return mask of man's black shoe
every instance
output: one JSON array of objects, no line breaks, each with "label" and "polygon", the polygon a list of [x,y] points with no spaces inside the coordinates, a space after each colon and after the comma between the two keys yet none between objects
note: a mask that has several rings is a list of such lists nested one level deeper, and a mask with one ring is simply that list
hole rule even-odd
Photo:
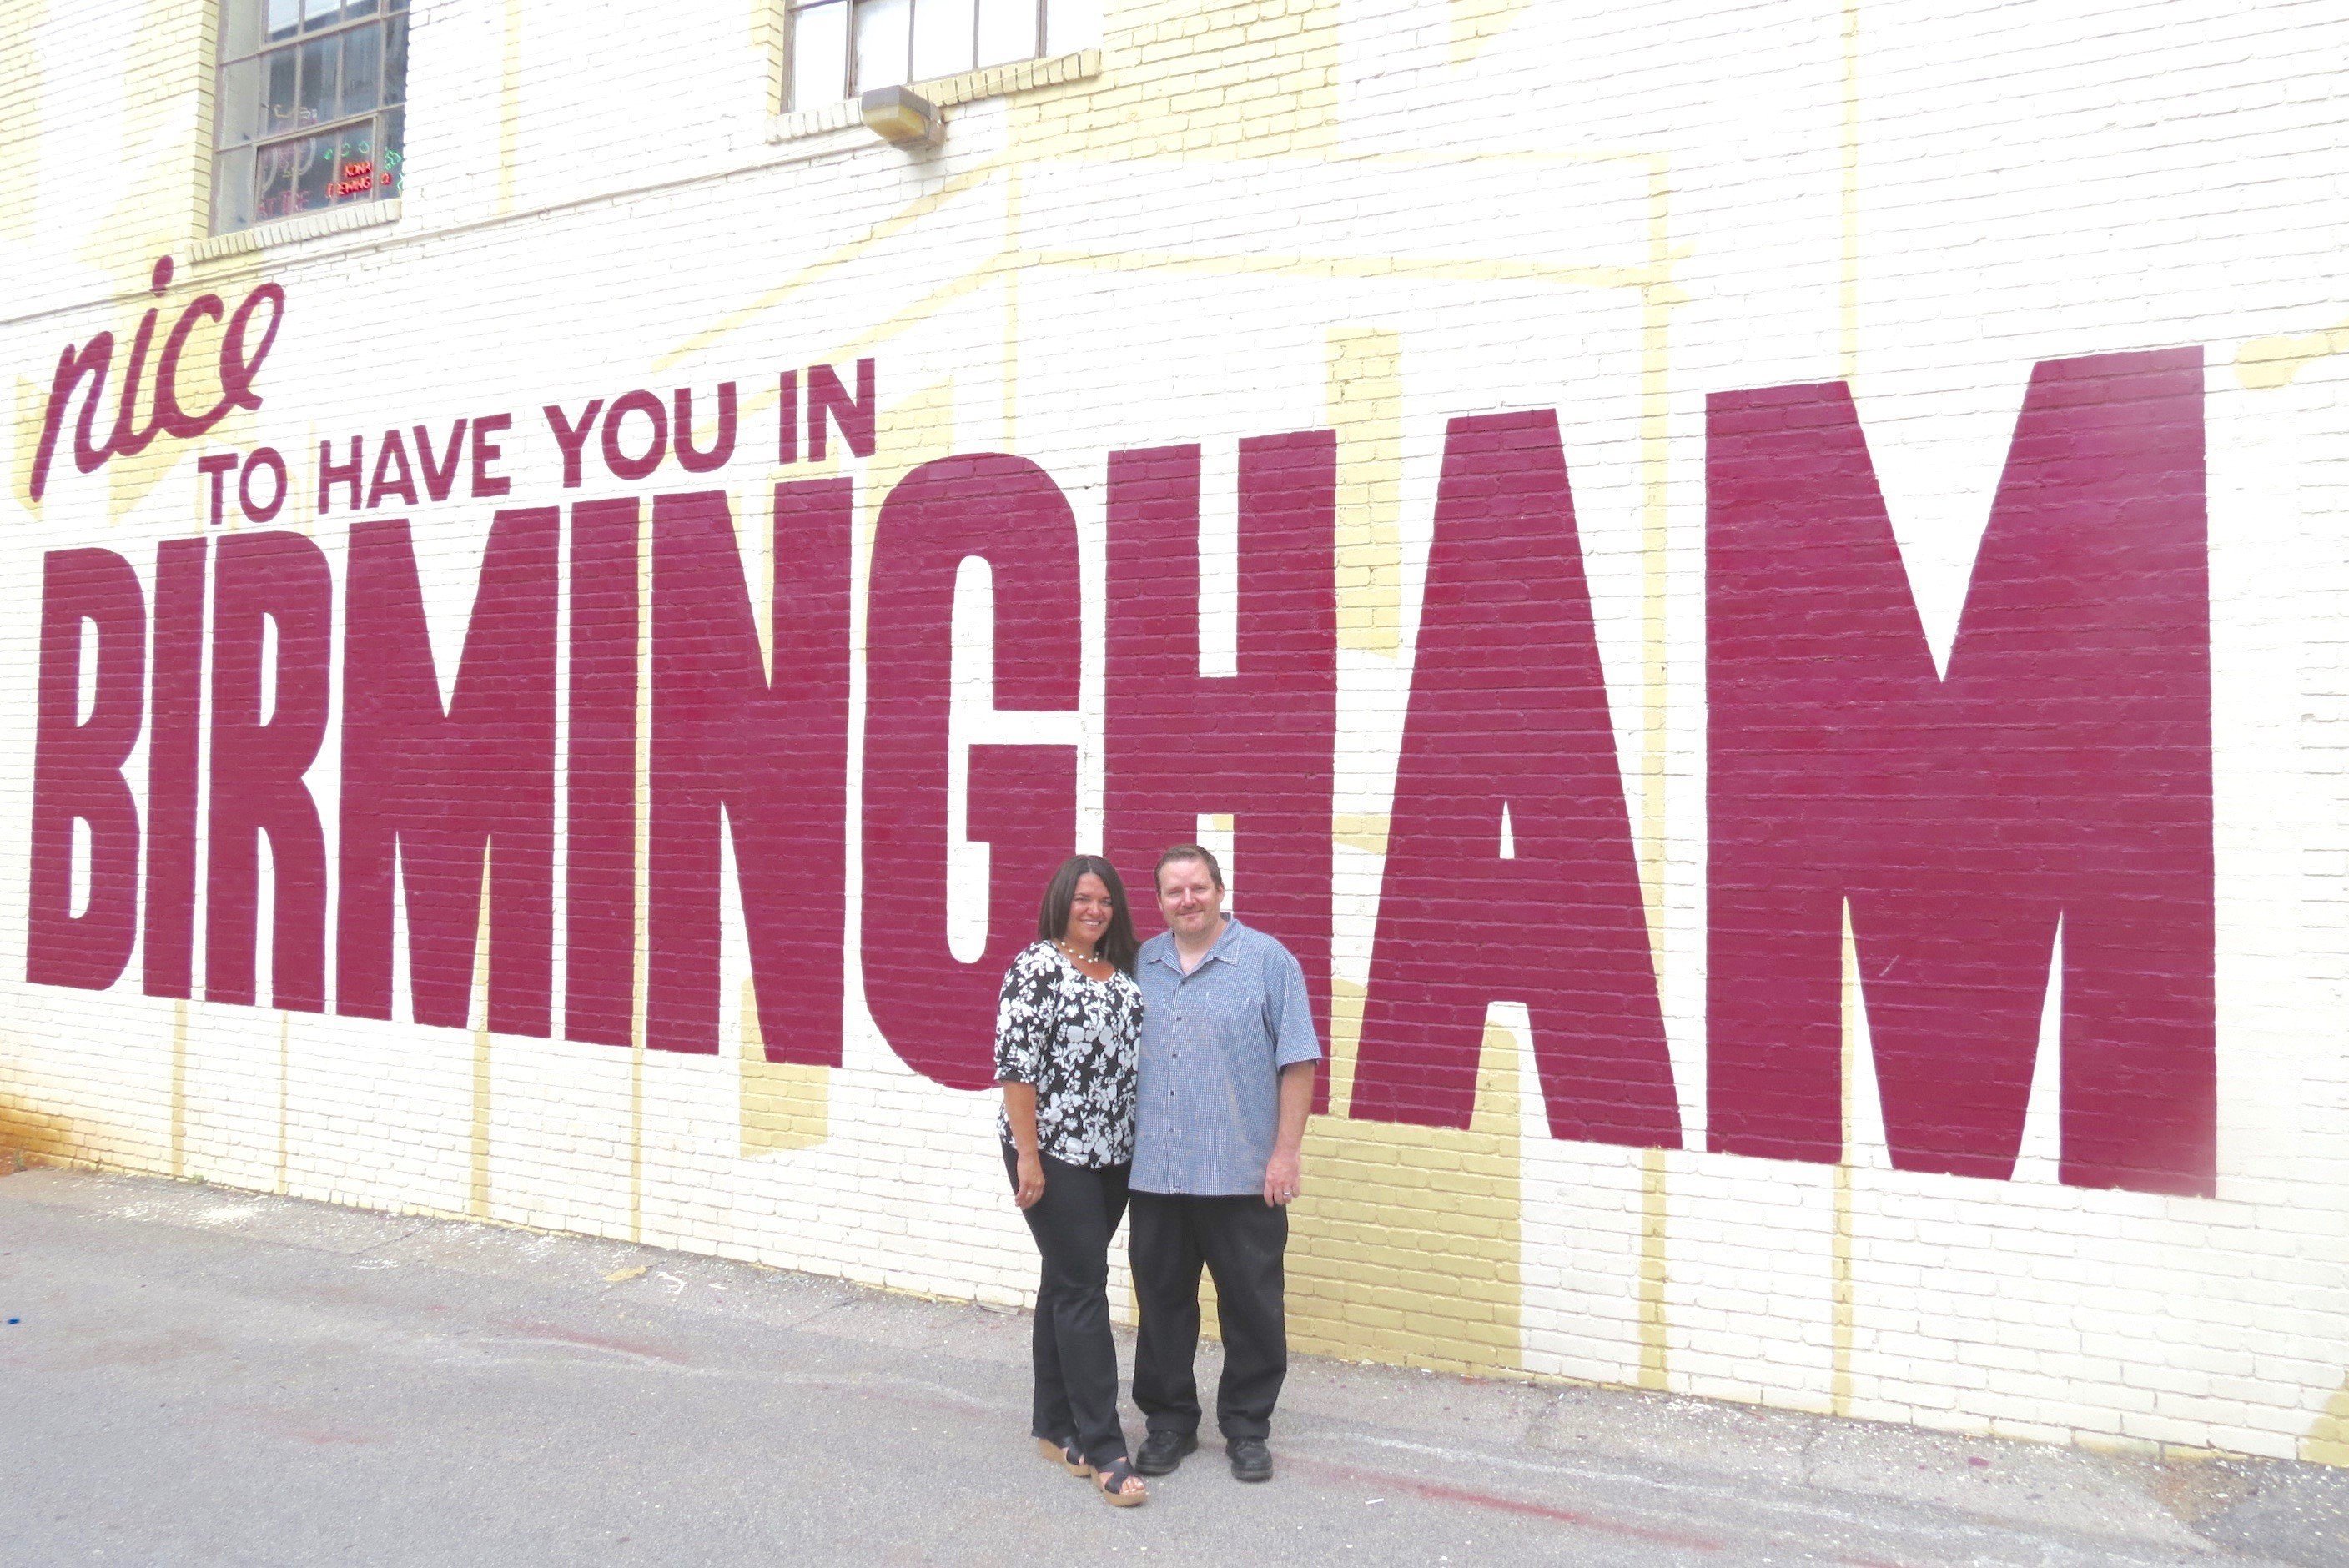
[{"label": "man's black shoe", "polygon": [[1229,1439],[1226,1446],[1232,1473],[1237,1480],[1250,1482],[1268,1480],[1273,1475],[1273,1460],[1265,1439],[1250,1437]]},{"label": "man's black shoe", "polygon": [[1145,1476],[1157,1476],[1171,1473],[1177,1468],[1184,1455],[1195,1450],[1198,1445],[1195,1434],[1165,1429],[1154,1429],[1148,1432],[1135,1457],[1133,1468]]}]

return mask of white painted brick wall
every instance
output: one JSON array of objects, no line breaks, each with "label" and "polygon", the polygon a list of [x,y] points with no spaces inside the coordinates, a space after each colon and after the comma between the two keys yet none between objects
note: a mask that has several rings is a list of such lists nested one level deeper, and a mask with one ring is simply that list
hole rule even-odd
[{"label": "white painted brick wall", "polygon": [[[42,552],[97,544],[151,573],[156,543],[204,531],[199,452],[277,445],[295,470],[286,513],[341,568],[347,515],[311,516],[317,441],[509,410],[514,506],[623,492],[606,475],[567,493],[539,405],[734,378],[750,398],[785,367],[877,358],[883,449],[848,464],[868,521],[881,484],[945,451],[1013,450],[1045,466],[1071,498],[1083,539],[1088,668],[1080,719],[1081,839],[1101,831],[1104,459],[1112,449],[1197,440],[1207,448],[1210,534],[1240,437],[1328,423],[1330,334],[1374,328],[1401,343],[1391,485],[1401,562],[1395,653],[1349,645],[1340,661],[1339,816],[1383,814],[1392,790],[1445,418],[1495,408],[1558,409],[1632,823],[1660,789],[1658,970],[1687,1137],[1650,1183],[1638,1151],[1549,1140],[1527,1068],[1515,1150],[1519,1370],[2016,1436],[2349,1459],[2349,579],[2339,545],[2348,490],[2349,276],[2340,6],[1683,0],[1625,10],[1478,0],[1107,5],[1097,77],[956,108],[944,151],[916,160],[853,131],[771,143],[766,0],[656,8],[602,0],[429,0],[415,9],[406,191],[398,222],[222,259],[191,277],[231,296],[274,279],[291,299],[255,415],[25,499],[42,396],[60,347],[135,326],[149,263],[202,235],[202,20],[196,7],[94,0],[0,18],[0,345],[14,387],[0,603],[0,911],[24,911]],[[1704,1153],[1704,395],[1848,377],[1929,637],[1946,655],[2026,377],[2038,360],[2201,344],[2209,433],[2220,1021],[2218,1196],[2178,1199],[2055,1185],[2052,1101],[2036,1104],[2017,1181],[1995,1183],[1892,1171],[1865,1093],[1857,1096],[1839,1318],[1837,1171]],[[720,1056],[696,1059],[541,1040],[140,996],[133,968],[101,995],[23,985],[21,912],[0,927],[0,1133],[55,1157],[363,1204],[623,1236],[968,1299],[1019,1301],[1035,1265],[1000,1184],[986,1097],[943,1091],[904,1068],[864,1016],[852,957],[847,1036],[821,1144],[745,1155],[738,1016],[749,955],[729,892]],[[491,509],[459,499],[412,513],[443,682],[459,652]],[[1378,851],[1339,850],[1335,974],[1364,983],[1376,917]],[[750,542],[776,477],[751,416],[723,479]],[[308,782],[330,809],[338,771],[331,739]],[[2311,342],[2287,378],[2262,341]],[[1651,524],[1665,576],[1650,611]]]}]

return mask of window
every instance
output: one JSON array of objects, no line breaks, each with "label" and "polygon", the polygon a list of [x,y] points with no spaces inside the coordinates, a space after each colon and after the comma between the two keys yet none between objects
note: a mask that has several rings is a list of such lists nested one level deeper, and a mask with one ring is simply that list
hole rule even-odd
[{"label": "window", "polygon": [[222,0],[212,227],[216,234],[330,207],[395,197],[400,191],[408,31],[408,0]]},{"label": "window", "polygon": [[795,0],[792,7],[791,108],[815,108],[876,88],[926,80],[1040,57],[1068,25],[1064,14],[1081,9],[1098,12],[1096,0]]}]

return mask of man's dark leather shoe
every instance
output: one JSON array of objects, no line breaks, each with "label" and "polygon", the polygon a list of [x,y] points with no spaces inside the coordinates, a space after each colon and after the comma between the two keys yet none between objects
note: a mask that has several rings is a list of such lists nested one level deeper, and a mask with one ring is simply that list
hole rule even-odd
[{"label": "man's dark leather shoe", "polygon": [[1228,1440],[1226,1447],[1232,1473],[1237,1480],[1251,1482],[1268,1480],[1273,1475],[1273,1462],[1266,1439],[1259,1438],[1240,1438]]},{"label": "man's dark leather shoe", "polygon": [[1154,1429],[1148,1432],[1135,1457],[1133,1468],[1145,1476],[1157,1476],[1171,1473],[1177,1468],[1184,1455],[1195,1450],[1198,1445],[1195,1434],[1164,1429]]}]

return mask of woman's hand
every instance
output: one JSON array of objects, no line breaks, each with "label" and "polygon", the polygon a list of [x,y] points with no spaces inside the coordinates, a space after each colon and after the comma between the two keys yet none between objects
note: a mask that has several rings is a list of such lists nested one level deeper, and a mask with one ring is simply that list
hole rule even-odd
[{"label": "woman's hand", "polygon": [[1010,1144],[1015,1151],[1015,1202],[1023,1211],[1034,1204],[1042,1195],[1045,1184],[1039,1148],[1036,1087],[1032,1083],[1010,1080],[1001,1082]]}]

